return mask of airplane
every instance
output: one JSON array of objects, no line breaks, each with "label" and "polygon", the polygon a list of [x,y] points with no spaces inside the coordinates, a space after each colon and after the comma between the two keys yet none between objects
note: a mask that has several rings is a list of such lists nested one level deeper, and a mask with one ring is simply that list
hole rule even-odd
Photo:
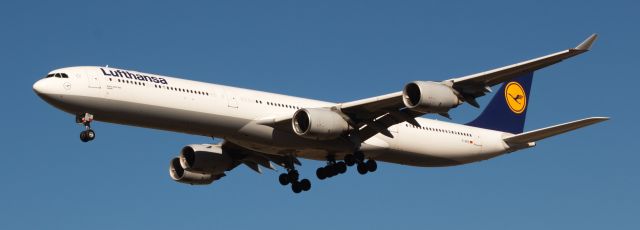
[{"label": "airplane", "polygon": [[[208,185],[225,176],[231,170],[242,164],[261,174],[263,168],[276,170],[274,164],[286,169],[277,179],[284,186],[290,185],[294,194],[311,189],[311,180],[302,177],[295,167],[301,165],[299,158],[324,161],[327,165],[316,169],[316,176],[322,180],[345,173],[348,167],[354,166],[363,175],[378,170],[378,161],[420,167],[439,167],[460,165],[485,160],[516,151],[534,147],[537,141],[607,120],[609,117],[592,117],[525,132],[524,127],[534,71],[557,63],[588,51],[596,39],[598,34],[593,34],[576,47],[514,64],[474,74],[441,81],[415,81],[407,83],[401,91],[354,101],[339,103],[329,102],[208,83],[110,67],[84,66],[61,68],[52,71],[33,85],[33,90],[44,101],[65,112],[75,115],[75,122],[85,127],[79,136],[82,142],[92,141],[97,136],[90,123],[97,121],[176,132],[222,139],[221,143],[188,144],[169,163],[169,176],[177,182],[195,185]],[[502,84],[481,114],[469,123],[461,124],[424,118],[428,114],[436,114],[450,119],[449,111],[464,103],[479,108],[478,98],[492,92],[492,86]]]}]

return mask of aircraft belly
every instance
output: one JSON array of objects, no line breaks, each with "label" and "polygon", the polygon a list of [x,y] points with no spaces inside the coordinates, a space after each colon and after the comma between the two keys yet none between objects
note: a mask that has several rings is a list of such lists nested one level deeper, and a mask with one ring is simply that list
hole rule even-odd
[{"label": "aircraft belly", "polygon": [[407,165],[428,167],[449,166],[469,163],[490,158],[502,153],[492,146],[486,150],[478,141],[475,137],[470,137],[446,133],[426,132],[409,128],[404,128],[392,138],[380,135],[376,136],[389,143],[389,149],[377,151],[371,154],[376,156],[376,159],[389,162]]},{"label": "aircraft belly", "polygon": [[322,141],[304,138],[299,136],[292,132],[285,131],[264,125],[256,124],[254,121],[242,126],[234,136],[229,138],[229,140],[244,147],[257,151],[273,154],[283,155],[290,154],[309,159],[326,159],[327,154],[332,154],[340,157],[346,153],[351,153],[355,148],[354,144],[345,139],[326,140]]},{"label": "aircraft belly", "polygon": [[60,103],[59,107],[65,111],[74,114],[86,112],[94,114],[94,118],[99,121],[157,129],[200,135],[218,137],[223,138],[233,133],[240,127],[250,121],[245,119],[234,117],[175,108],[171,108],[140,103],[110,99],[105,98],[71,95],[64,95],[64,103]]}]

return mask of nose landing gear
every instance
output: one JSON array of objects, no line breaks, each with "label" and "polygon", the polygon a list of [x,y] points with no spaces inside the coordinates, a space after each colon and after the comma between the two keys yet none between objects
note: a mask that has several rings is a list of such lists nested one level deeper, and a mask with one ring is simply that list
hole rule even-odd
[{"label": "nose landing gear", "polygon": [[94,131],[91,129],[90,124],[92,120],[93,122],[93,115],[88,113],[83,113],[85,114],[76,115],[76,123],[84,125],[85,129],[85,130],[80,133],[80,139],[82,142],[86,142],[94,140],[96,135]]}]

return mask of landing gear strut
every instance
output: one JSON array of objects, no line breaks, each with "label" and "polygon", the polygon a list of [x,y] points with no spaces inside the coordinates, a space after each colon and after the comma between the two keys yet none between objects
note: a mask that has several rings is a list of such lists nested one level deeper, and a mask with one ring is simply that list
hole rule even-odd
[{"label": "landing gear strut", "polygon": [[296,170],[295,169],[293,161],[290,162],[285,164],[285,168],[287,169],[287,173],[283,173],[279,175],[279,181],[281,185],[285,186],[289,184],[291,184],[291,188],[294,193],[299,193],[303,191],[307,191],[310,190],[311,186],[310,180],[306,179],[299,180],[300,175],[298,171]]},{"label": "landing gear strut", "polygon": [[85,114],[76,115],[76,123],[78,123],[84,125],[85,129],[85,130],[80,133],[80,138],[82,142],[86,142],[94,140],[96,135],[94,131],[91,129],[90,124],[92,120],[93,122],[93,115],[88,113],[83,113]]}]

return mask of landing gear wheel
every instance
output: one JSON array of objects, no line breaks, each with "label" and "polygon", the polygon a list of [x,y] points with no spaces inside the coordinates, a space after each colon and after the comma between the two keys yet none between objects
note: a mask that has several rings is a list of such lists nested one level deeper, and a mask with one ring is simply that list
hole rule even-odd
[{"label": "landing gear wheel", "polygon": [[291,187],[293,192],[296,193],[296,194],[301,192],[302,190],[301,183],[296,181],[294,182],[293,182]]},{"label": "landing gear wheel", "polygon": [[377,169],[377,162],[374,160],[371,159],[369,160],[365,163],[366,165],[366,169],[370,172],[375,172]]},{"label": "landing gear wheel", "polygon": [[95,132],[93,130],[89,129],[88,130],[82,131],[80,134],[80,138],[82,142],[86,142],[91,141],[95,139]]},{"label": "landing gear wheel", "polygon": [[337,172],[340,174],[344,174],[347,170],[347,164],[344,162],[340,162],[336,163],[335,167],[337,168]]},{"label": "landing gear wheel", "polygon": [[94,140],[96,135],[95,136],[95,132],[93,130],[90,129],[85,131],[86,133],[86,135],[89,141]]},{"label": "landing gear wheel", "polygon": [[353,166],[356,162],[356,160],[353,154],[346,154],[344,158],[344,162],[345,162],[347,166]]},{"label": "landing gear wheel", "polygon": [[318,179],[323,180],[327,178],[326,171],[324,167],[321,167],[316,170],[316,174],[318,178]]},{"label": "landing gear wheel", "polygon": [[338,174],[336,165],[334,164],[327,166],[326,168],[329,173],[328,177],[332,177],[337,175]]},{"label": "landing gear wheel", "polygon": [[86,131],[82,131],[81,133],[80,131],[80,140],[83,142],[88,142],[89,140],[87,136],[87,132]]},{"label": "landing gear wheel", "polygon": [[279,175],[279,180],[280,184],[284,186],[290,183],[288,175],[284,173],[283,173]]},{"label": "landing gear wheel", "polygon": [[307,191],[310,190],[311,186],[311,184],[309,180],[308,179],[304,179],[299,182],[299,184],[300,186],[303,191]]},{"label": "landing gear wheel", "polygon": [[357,166],[357,171],[362,175],[366,174],[368,172],[367,165],[366,167],[365,163],[358,163]]},{"label": "landing gear wheel", "polygon": [[299,174],[297,170],[293,170],[289,171],[287,175],[288,175],[288,177],[289,181],[293,183],[293,182],[298,181],[299,177]]}]

